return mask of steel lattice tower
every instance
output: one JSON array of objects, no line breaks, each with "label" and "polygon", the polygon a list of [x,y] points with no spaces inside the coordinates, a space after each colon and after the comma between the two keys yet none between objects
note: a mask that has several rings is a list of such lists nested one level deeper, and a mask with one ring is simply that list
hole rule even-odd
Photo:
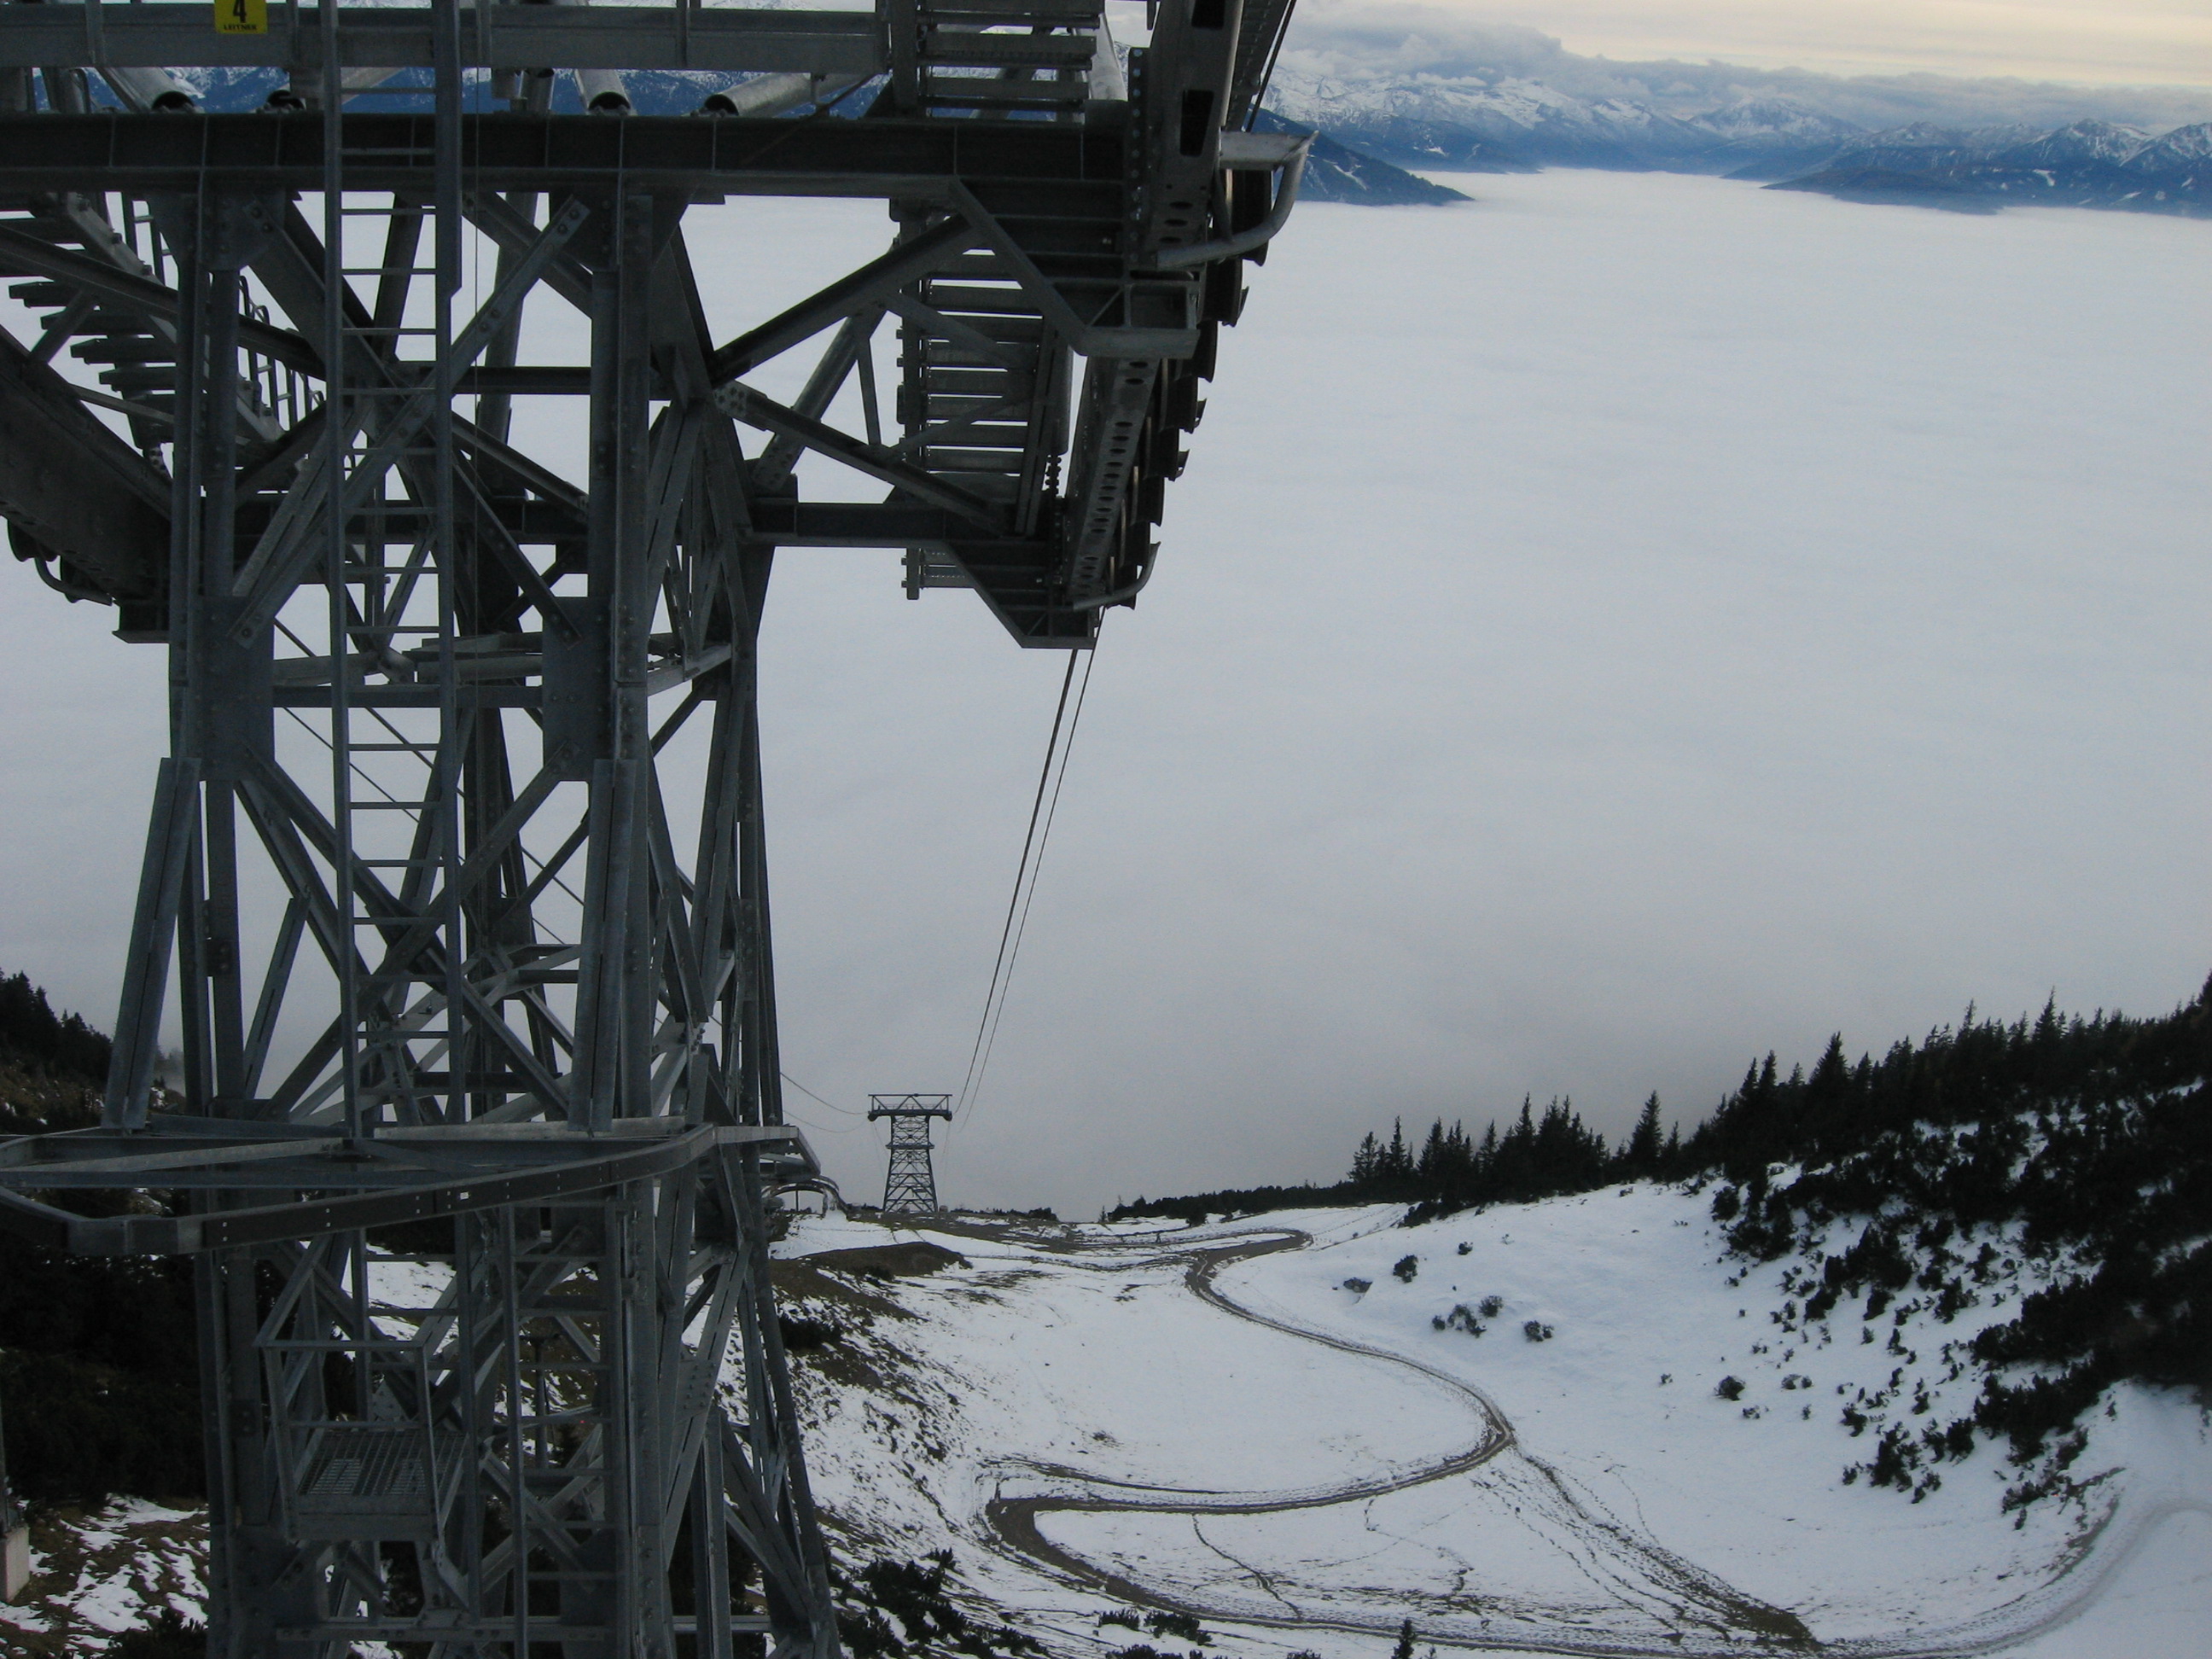
[{"label": "steel lattice tower", "polygon": [[[1289,0],[1166,0],[1125,76],[1097,0],[883,0],[872,12],[525,4],[296,5],[147,3],[0,6],[0,269],[39,335],[0,334],[0,503],[15,552],[67,598],[115,605],[122,640],[167,648],[172,746],[156,780],[101,1127],[0,1145],[0,1224],[61,1250],[188,1255],[195,1261],[210,1504],[210,1652],[219,1659],[335,1659],[372,1640],[451,1659],[835,1659],[838,1638],[767,1276],[763,1192],[819,1171],[781,1109],[756,696],[756,639],[779,549],[903,549],[908,589],[971,587],[1023,645],[1080,649],[1150,579],[1163,501],[1243,278],[1294,202],[1304,141],[1246,131]],[[686,216],[773,195],[879,198],[896,225],[884,253],[731,338],[714,337],[683,236]],[[722,73],[694,118],[640,113],[629,71]],[[211,113],[177,64],[261,74],[260,110]],[[744,378],[806,347],[817,355],[787,403]],[[152,1086],[165,1018],[182,1030],[181,1093]],[[52,1201],[73,1188],[139,1191],[94,1218]],[[863,119],[779,119],[872,85]],[[554,112],[562,74],[592,113]]]},{"label": "steel lattice tower", "polygon": [[884,1213],[934,1213],[939,1207],[933,1182],[930,1119],[940,1117],[951,1122],[950,1095],[872,1095],[868,1120],[889,1119],[891,1124],[887,1176],[882,1208]]}]

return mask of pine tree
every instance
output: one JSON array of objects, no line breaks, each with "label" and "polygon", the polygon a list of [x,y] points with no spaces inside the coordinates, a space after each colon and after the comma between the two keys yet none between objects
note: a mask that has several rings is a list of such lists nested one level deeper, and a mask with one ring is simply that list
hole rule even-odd
[{"label": "pine tree", "polygon": [[1440,1118],[1432,1124],[1419,1158],[1416,1170],[1425,1185],[1434,1188],[1441,1184],[1446,1177],[1445,1133]]},{"label": "pine tree", "polygon": [[1656,1091],[1649,1096],[1635,1127],[1623,1151],[1620,1161],[1626,1174],[1647,1175],[1657,1172],[1662,1155],[1660,1101]]}]

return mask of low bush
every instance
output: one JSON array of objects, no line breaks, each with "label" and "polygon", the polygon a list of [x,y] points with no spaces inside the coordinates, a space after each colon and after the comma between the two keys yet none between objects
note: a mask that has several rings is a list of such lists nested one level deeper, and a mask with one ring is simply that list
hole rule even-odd
[{"label": "low bush", "polygon": [[106,1650],[106,1659],[204,1659],[208,1650],[204,1626],[185,1619],[173,1608],[165,1610],[150,1626],[120,1633]]},{"label": "low bush", "polygon": [[1162,1610],[1151,1613],[1146,1621],[1146,1626],[1155,1637],[1170,1637],[1201,1645],[1210,1645],[1212,1638],[1203,1631],[1196,1617],[1188,1613]]},{"label": "low bush", "polygon": [[936,1659],[950,1652],[968,1656],[969,1659],[1008,1659],[1043,1651],[1034,1638],[1007,1626],[988,1624],[969,1615],[952,1601],[946,1588],[955,1558],[949,1548],[933,1553],[921,1561],[879,1558],[852,1578],[833,1572],[833,1584],[838,1597],[837,1630],[853,1659]]},{"label": "low bush", "polygon": [[791,1314],[781,1314],[777,1322],[783,1346],[787,1352],[795,1353],[813,1352],[841,1339],[843,1334],[842,1328],[833,1322]]}]

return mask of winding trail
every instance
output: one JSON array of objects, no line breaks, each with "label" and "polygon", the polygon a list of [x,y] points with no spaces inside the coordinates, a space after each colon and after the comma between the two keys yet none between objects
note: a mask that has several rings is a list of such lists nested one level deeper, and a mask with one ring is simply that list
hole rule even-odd
[{"label": "winding trail", "polygon": [[[1258,1314],[1232,1300],[1215,1283],[1224,1268],[1261,1256],[1312,1246],[1312,1235],[1290,1228],[1270,1228],[1147,1256],[1146,1263],[1185,1260],[1184,1284],[1193,1295],[1229,1316],[1307,1341],[1411,1370],[1448,1389],[1477,1410],[1484,1428],[1474,1443],[1401,1474],[1312,1488],[1269,1492],[1208,1492],[1112,1481],[1058,1465],[1025,1461],[1019,1467],[1082,1492],[989,1498],[981,1518],[997,1546],[1062,1581],[1138,1606],[1231,1624],[1388,1638],[1397,1635],[1401,1612],[1363,1615],[1337,1607],[1324,1613],[1299,1607],[1267,1574],[1200,1534],[1200,1540],[1288,1611],[1276,1615],[1206,1603],[1132,1578],[1052,1542],[1039,1522],[1051,1514],[1146,1513],[1225,1516],[1279,1513],[1358,1503],[1476,1472],[1509,1452],[1533,1477],[1528,1484],[1595,1559],[1584,1568],[1596,1583],[1613,1584],[1622,1604],[1664,1607],[1648,1638],[1598,1632],[1519,1613],[1494,1633],[1417,1628],[1423,1646],[1589,1656],[1590,1659],[1739,1659],[1748,1651],[1832,1655],[1850,1659],[1958,1659],[2010,1649],[2070,1622],[2088,1607],[2142,1546],[2166,1522],[2185,1514],[2212,1515],[2212,1505],[2165,1502],[2130,1516],[2119,1537],[2106,1537],[2113,1511],[2092,1528],[2035,1593],[1942,1629],[1820,1643],[1795,1613],[1745,1594],[1603,1510],[1555,1469],[1520,1445],[1506,1414],[1477,1388],[1407,1357]],[[1042,1243],[1053,1254],[1091,1254],[1097,1244]]]},{"label": "winding trail", "polygon": [[[1785,1650],[1806,1650],[1817,1645],[1796,1615],[1751,1597],[1606,1515],[1592,1513],[1558,1472],[1518,1447],[1511,1423],[1492,1400],[1457,1377],[1405,1356],[1257,1314],[1231,1299],[1214,1283],[1223,1269],[1258,1256],[1311,1246],[1312,1235],[1295,1229],[1271,1229],[1237,1243],[1164,1253],[1152,1261],[1186,1256],[1185,1285],[1200,1300],[1238,1319],[1353,1355],[1407,1369],[1445,1387],[1475,1408],[1485,1427],[1474,1444],[1398,1474],[1289,1492],[1247,1494],[1172,1490],[1102,1480],[1059,1465],[1028,1463],[1035,1473],[1116,1494],[994,1497],[984,1505],[983,1521],[1000,1545],[1061,1578],[1136,1605],[1229,1622],[1289,1629],[1326,1629],[1361,1635],[1395,1636],[1397,1619],[1304,1612],[1279,1616],[1206,1606],[1138,1582],[1054,1544],[1041,1530],[1038,1517],[1052,1513],[1271,1514],[1362,1502],[1470,1473],[1511,1449],[1529,1466],[1591,1538],[1616,1556],[1627,1556],[1629,1574],[1665,1594],[1676,1612],[1670,1634],[1636,1643],[1520,1629],[1494,1636],[1423,1632],[1425,1644],[1639,1659],[1650,1655],[1741,1654],[1743,1638]],[[1258,1569],[1238,1564],[1273,1599],[1291,1605]],[[1717,1641],[1711,1649],[1685,1643],[1692,1631]]]}]

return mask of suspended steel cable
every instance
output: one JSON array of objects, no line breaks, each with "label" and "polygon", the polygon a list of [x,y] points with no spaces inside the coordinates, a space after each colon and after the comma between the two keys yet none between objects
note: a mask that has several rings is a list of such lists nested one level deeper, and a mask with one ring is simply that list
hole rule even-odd
[{"label": "suspended steel cable", "polygon": [[865,1113],[836,1105],[803,1085],[787,1073],[779,1070],[779,1075],[782,1081],[817,1103],[834,1112],[854,1118],[866,1118]]},{"label": "suspended steel cable", "polygon": [[1003,970],[1053,769],[1076,667],[1075,654],[1071,653],[1061,687],[1024,843],[981,1014],[965,1076],[955,1106],[956,1112],[963,1109],[968,1103],[999,991]]},{"label": "suspended steel cable", "polygon": [[998,986],[998,1008],[988,1015],[988,1033],[983,1042],[981,1060],[974,1069],[966,1099],[967,1115],[972,1116],[990,1060],[1034,897],[1082,714],[1096,654],[1095,645],[1085,662],[1082,683],[1077,689],[1073,710],[1068,719],[1065,740],[1060,744],[1060,762],[1033,858],[1030,860],[1027,893],[1021,896],[1020,915],[1005,961],[1005,969]]},{"label": "suspended steel cable", "polygon": [[[955,1112],[969,1109],[982,1083],[1004,1009],[1005,995],[1025,930],[1045,848],[1048,842],[1095,660],[1095,649],[1085,654],[1081,685],[1075,684],[1076,653],[1072,652],[1056,703],[1055,711],[987,994]],[[779,1071],[781,1080],[817,1103],[842,1115],[859,1118],[866,1115],[831,1103],[786,1073]],[[1072,691],[1074,698],[1073,714],[1068,705]]]}]

